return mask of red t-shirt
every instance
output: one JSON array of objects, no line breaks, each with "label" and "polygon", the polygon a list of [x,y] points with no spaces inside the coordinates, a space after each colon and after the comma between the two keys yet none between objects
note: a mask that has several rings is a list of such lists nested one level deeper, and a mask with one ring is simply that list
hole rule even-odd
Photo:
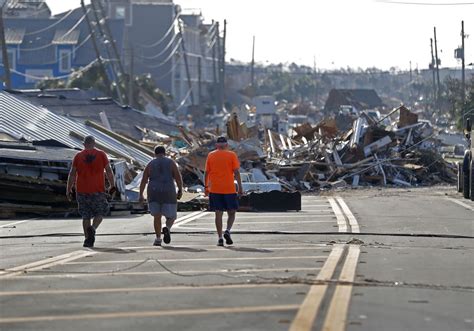
[{"label": "red t-shirt", "polygon": [[74,157],[73,164],[77,171],[76,182],[76,189],[78,193],[92,193],[105,192],[105,177],[104,172],[105,168],[109,163],[106,153],[101,150],[95,149],[86,150],[86,149],[80,152]]},{"label": "red t-shirt", "polygon": [[226,150],[216,150],[208,154],[206,165],[206,171],[208,174],[208,179],[209,183],[206,183],[210,193],[226,194],[232,194],[236,193],[236,190],[234,182],[234,171],[240,168],[238,157],[234,152]]}]

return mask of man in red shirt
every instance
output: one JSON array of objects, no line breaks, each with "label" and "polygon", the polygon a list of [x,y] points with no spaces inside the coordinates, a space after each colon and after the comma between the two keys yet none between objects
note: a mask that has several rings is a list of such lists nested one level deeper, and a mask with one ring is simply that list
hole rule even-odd
[{"label": "man in red shirt", "polygon": [[[105,191],[105,186],[104,169],[110,186],[109,191],[111,192],[115,190],[114,175],[107,157],[106,153],[101,150],[95,148],[95,139],[92,135],[84,138],[84,150],[75,155],[69,175],[67,185],[67,197],[72,200],[73,187],[76,187],[76,197],[78,204],[78,210],[83,220],[83,227],[85,238],[83,247],[94,247],[95,235],[96,230],[102,221],[103,217],[107,215],[109,211],[109,207]],[[91,219],[94,220],[91,226]]]},{"label": "man in red shirt", "polygon": [[226,211],[228,216],[227,227],[224,233],[224,237],[228,246],[233,244],[230,232],[233,225],[238,207],[238,197],[234,181],[236,178],[238,185],[238,194],[242,196],[242,184],[239,170],[240,164],[236,154],[234,152],[227,150],[228,146],[226,138],[221,136],[217,139],[216,150],[210,153],[207,157],[205,175],[205,192],[209,197],[209,204],[210,210],[215,212],[215,222],[218,235],[218,246],[224,246],[222,230],[222,222],[223,212]]}]

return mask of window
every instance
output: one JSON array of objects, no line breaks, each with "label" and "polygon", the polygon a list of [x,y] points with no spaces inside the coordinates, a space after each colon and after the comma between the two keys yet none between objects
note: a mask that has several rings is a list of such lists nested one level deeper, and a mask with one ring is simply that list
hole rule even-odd
[{"label": "window", "polygon": [[60,72],[67,73],[69,73],[71,70],[71,59],[72,61],[71,55],[71,51],[69,50],[59,50],[59,68]]},{"label": "window", "polygon": [[27,74],[26,80],[25,78],[26,83],[35,83],[44,79],[53,77],[53,73],[52,70],[40,69],[27,69],[25,72],[26,76]]},{"label": "window", "polygon": [[117,6],[115,9],[115,18],[118,19],[125,19],[126,17],[126,8],[123,6]]},{"label": "window", "polygon": [[[7,49],[8,59],[10,69],[16,70],[16,49]],[[3,58],[2,54],[3,54],[0,50],[0,62],[3,66]]]}]

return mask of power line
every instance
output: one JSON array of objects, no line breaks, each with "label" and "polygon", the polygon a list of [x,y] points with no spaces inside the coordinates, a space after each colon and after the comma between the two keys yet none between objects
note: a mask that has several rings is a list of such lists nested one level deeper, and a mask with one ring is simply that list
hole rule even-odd
[{"label": "power line", "polygon": [[388,4],[407,5],[411,5],[432,6],[455,6],[470,5],[474,5],[474,2],[447,2],[443,3],[429,2],[412,2],[402,1],[382,0],[375,0],[375,2],[383,3]]},{"label": "power line", "polygon": [[178,38],[178,44],[181,40],[179,34],[175,34],[168,44],[166,45],[164,49],[163,49],[158,53],[154,55],[149,57],[147,56],[136,56],[139,58],[145,60],[152,60],[156,59],[164,54],[173,44],[176,40],[177,36]]},{"label": "power line", "polygon": [[[74,52],[76,52],[84,46],[90,39],[92,37],[90,33],[79,45],[74,48]],[[48,62],[41,63],[40,65],[50,65],[58,63],[63,58],[69,55],[67,54],[63,54],[65,55],[60,56],[56,61]]]},{"label": "power line", "polygon": [[161,38],[157,41],[151,44],[137,44],[138,47],[147,48],[153,48],[161,44],[166,38],[173,30],[177,21],[178,21],[179,17],[179,15],[176,15],[176,16],[172,22],[171,25],[165,33],[162,38]]},{"label": "power line", "polygon": [[151,65],[147,65],[145,64],[146,67],[151,68],[157,68],[163,65],[169,61],[177,52],[179,47],[182,43],[182,39],[181,37],[179,41],[176,45],[175,48],[174,48],[166,59],[157,64]]},{"label": "power line", "polygon": [[72,9],[65,15],[60,19],[54,23],[42,29],[36,31],[25,33],[25,37],[26,36],[37,34],[48,30],[57,25],[63,21],[72,14],[74,10]]},{"label": "power line", "polygon": [[[51,42],[49,43],[38,47],[32,48],[22,48],[19,50],[28,52],[29,51],[35,51],[45,49],[56,45]],[[60,37],[62,38],[66,36],[75,30],[82,22],[86,17],[86,15],[83,15],[76,23],[76,24]],[[89,13],[90,9],[88,9],[87,13]]]}]

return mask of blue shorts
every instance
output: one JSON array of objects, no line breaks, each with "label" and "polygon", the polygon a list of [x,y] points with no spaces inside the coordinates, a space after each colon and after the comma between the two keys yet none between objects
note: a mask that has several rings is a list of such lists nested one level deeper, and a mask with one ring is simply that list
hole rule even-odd
[{"label": "blue shorts", "polygon": [[224,194],[210,193],[209,196],[209,209],[212,211],[236,211],[239,207],[237,194]]}]

